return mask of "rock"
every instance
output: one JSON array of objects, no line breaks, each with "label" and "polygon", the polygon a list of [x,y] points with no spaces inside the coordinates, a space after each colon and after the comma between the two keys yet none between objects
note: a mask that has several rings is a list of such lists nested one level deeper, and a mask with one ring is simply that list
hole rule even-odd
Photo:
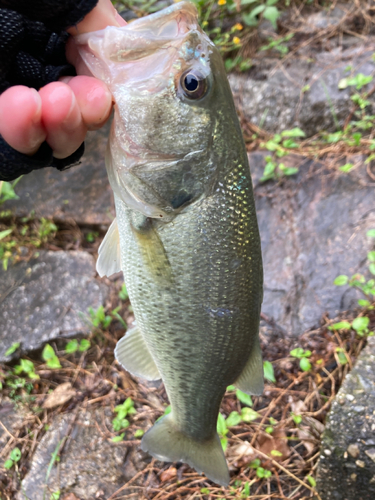
[{"label": "rock", "polygon": [[[375,449],[371,444],[375,426],[375,338],[369,337],[367,346],[360,355],[353,369],[347,376],[332,405],[324,431],[320,458],[317,475],[317,488],[323,500],[369,500],[375,498]],[[359,414],[352,409],[356,405],[363,405],[364,411]],[[344,405],[339,404],[338,399],[346,400]],[[328,448],[331,452],[330,456],[326,456],[325,452]],[[352,402],[348,399],[347,395],[353,396]]]},{"label": "rock", "polygon": [[300,33],[308,34],[312,34],[323,29],[332,28],[340,24],[348,14],[351,10],[348,5],[339,4],[328,10],[322,10],[318,12],[310,14],[304,18],[299,30]]},{"label": "rock", "polygon": [[347,174],[325,169],[322,165],[300,157],[288,158],[288,164],[299,165],[299,173],[276,187],[274,182],[258,183],[264,168],[264,152],[250,153],[250,166],[253,176],[257,213],[261,236],[265,278],[262,312],[280,332],[298,335],[309,329],[319,326],[322,315],[327,312],[332,319],[341,311],[356,309],[360,293],[349,286],[338,287],[332,283],[339,274],[352,275],[356,273],[368,274],[366,256],[374,241],[366,237],[367,230],[374,228],[374,188],[366,174],[366,167],[363,162],[354,170]]},{"label": "rock", "polygon": [[[18,493],[17,500],[24,500],[23,491],[28,498],[35,500],[43,500],[50,497],[53,492],[60,491],[70,499],[77,497],[81,500],[107,499],[134,476],[138,471],[146,467],[147,463],[142,460],[138,461],[134,459],[136,451],[120,443],[115,445],[109,438],[107,428],[111,427],[111,413],[110,409],[102,410],[81,410],[78,414],[58,415],[40,442],[32,458],[30,469],[22,482],[22,491]],[[46,474],[53,454],[58,448],[60,442],[60,447],[64,444],[58,465],[54,464],[49,475]],[[146,454],[142,454],[142,458],[146,458]],[[65,437],[66,441],[61,443]]]},{"label": "rock", "polygon": [[1,206],[2,210],[10,210],[17,216],[22,217],[34,212],[36,217],[53,218],[57,221],[75,220],[77,224],[102,224],[109,225],[113,219],[114,211],[112,192],[107,177],[104,161],[107,140],[109,132],[109,124],[102,129],[88,134],[85,143],[85,153],[79,166],[75,166],[65,171],[61,172],[53,168],[47,168],[32,172],[21,179],[15,189],[19,199],[8,201]]},{"label": "rock", "polygon": [[6,357],[5,353],[13,343],[20,342],[21,346],[13,356],[18,356],[23,353],[38,349],[45,343],[63,337],[71,337],[79,333],[87,333],[90,329],[88,324],[80,316],[81,311],[84,315],[91,305],[94,309],[102,305],[108,293],[108,287],[95,279],[96,272],[94,258],[88,253],[81,251],[64,252],[40,251],[38,256],[27,262],[20,262],[12,266],[6,271],[0,268],[0,361],[9,361],[12,357]]},{"label": "rock", "polygon": [[[375,69],[375,64],[371,57],[374,50],[375,39],[369,37],[366,47],[356,47],[341,52],[340,48],[329,52],[323,52],[313,57],[306,57],[305,53],[295,57],[286,64],[280,65],[280,60],[268,58],[263,55],[261,60],[257,61],[247,74],[233,74],[229,75],[230,84],[235,97],[236,104],[247,120],[272,133],[279,132],[299,126],[308,136],[312,136],[323,131],[334,131],[343,126],[352,106],[350,89],[338,90],[338,83],[343,77],[362,73],[366,75],[372,75]],[[353,74],[344,70],[351,64],[356,68]],[[369,99],[374,107],[374,95]],[[309,84],[309,90],[301,91]]]}]

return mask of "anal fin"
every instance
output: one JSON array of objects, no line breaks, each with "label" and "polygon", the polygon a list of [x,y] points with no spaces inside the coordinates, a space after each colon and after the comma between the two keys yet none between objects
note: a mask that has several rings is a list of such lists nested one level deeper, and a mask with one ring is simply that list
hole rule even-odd
[{"label": "anal fin", "polygon": [[261,395],[264,388],[264,383],[263,366],[261,349],[258,335],[257,335],[249,358],[240,376],[234,383],[235,386],[242,391],[248,394],[255,395]]},{"label": "anal fin", "polygon": [[115,356],[118,362],[129,372],[133,375],[141,377],[147,380],[157,380],[161,379],[158,369],[146,344],[138,327],[133,327],[117,344],[115,350]]},{"label": "anal fin", "polygon": [[116,217],[108,230],[98,250],[98,258],[96,266],[97,271],[100,277],[106,276],[110,276],[115,273],[121,271],[121,257],[118,226]]}]

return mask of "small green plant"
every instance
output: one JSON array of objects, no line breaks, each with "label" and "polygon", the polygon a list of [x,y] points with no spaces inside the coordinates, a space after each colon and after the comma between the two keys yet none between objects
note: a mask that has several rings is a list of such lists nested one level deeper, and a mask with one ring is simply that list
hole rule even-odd
[{"label": "small green plant", "polygon": [[105,311],[103,305],[101,305],[95,310],[91,307],[89,307],[88,312],[89,312],[90,320],[94,328],[103,327],[104,329],[108,328],[112,321],[112,316],[108,315],[105,314]]},{"label": "small green plant", "polygon": [[19,448],[17,447],[11,451],[8,461],[7,459],[4,464],[4,468],[8,470],[12,468],[21,458],[21,452]]},{"label": "small green plant", "polygon": [[265,379],[271,382],[276,383],[275,374],[274,376],[274,371],[272,363],[268,361],[264,361],[263,365],[264,375]]},{"label": "small green plant", "polygon": [[55,353],[55,352],[52,346],[48,344],[46,344],[42,352],[42,358],[46,363],[49,368],[56,369],[61,368],[61,365],[59,360]]},{"label": "small green plant", "polygon": [[92,244],[99,235],[99,233],[95,231],[89,231],[86,235],[86,241]]},{"label": "small green plant", "polygon": [[261,463],[260,459],[253,459],[255,460],[251,461],[249,465],[250,467],[251,468],[256,470],[256,475],[260,478],[268,478],[272,476],[272,472],[268,470],[261,467]]},{"label": "small green plant", "polygon": [[31,379],[39,379],[39,375],[36,374],[35,371],[34,363],[32,361],[24,359],[20,359],[20,360],[19,364],[14,367],[13,372],[15,375],[19,375],[23,373],[24,373]]},{"label": "small green plant", "polygon": [[306,358],[309,358],[312,354],[310,350],[305,350],[302,348],[296,348],[289,352],[291,356],[300,360],[299,364],[302,371],[310,371],[312,367],[310,361]]},{"label": "small green plant", "polygon": [[20,342],[15,342],[9,347],[5,353],[5,356],[9,356],[16,352],[19,348],[20,346]]},{"label": "small green plant", "polygon": [[[136,413],[136,409],[134,407],[134,402],[129,396],[123,403],[115,407],[114,411],[117,415],[112,421],[113,431],[117,432],[127,428],[130,424],[128,419],[125,417]],[[121,441],[125,435],[123,434],[122,438],[115,441]]]},{"label": "small green plant", "polygon": [[302,416],[298,414],[296,414],[292,412],[291,411],[291,416],[294,422],[297,426],[302,422]]},{"label": "small green plant", "polygon": [[273,49],[277,50],[282,56],[286,55],[288,53],[289,49],[285,42],[289,41],[294,35],[294,33],[289,33],[289,34],[283,37],[279,37],[275,39],[271,38],[268,38],[268,44],[261,47],[259,51],[263,51]]},{"label": "small green plant", "polygon": [[54,492],[50,495],[50,500],[59,500],[61,495],[61,492],[62,491],[58,490]]},{"label": "small green plant", "polygon": [[72,339],[74,340],[69,341],[66,346],[65,349],[66,354],[72,354],[78,351],[80,352],[84,352],[88,350],[90,348],[91,344],[89,340],[85,339],[82,339],[79,343],[77,339]]},{"label": "small green plant", "polygon": [[0,181],[0,205],[6,201],[19,198],[16,194],[14,190],[15,187],[21,178],[21,177],[10,183],[11,182]]},{"label": "small green plant", "polygon": [[58,229],[56,225],[51,221],[47,219],[41,217],[40,222],[38,229],[38,235],[41,241],[41,242],[45,242],[48,238],[50,235],[55,234]]},{"label": "small green plant", "polygon": [[125,301],[129,299],[129,297],[125,283],[123,283],[121,289],[119,293],[119,298],[123,301]]},{"label": "small green plant", "polygon": [[137,429],[134,434],[134,438],[138,439],[142,437],[144,435],[144,431],[141,429]]},{"label": "small green plant", "polygon": [[249,406],[253,406],[253,402],[251,396],[247,394],[240,390],[237,390],[236,392],[236,396],[242,404]]}]

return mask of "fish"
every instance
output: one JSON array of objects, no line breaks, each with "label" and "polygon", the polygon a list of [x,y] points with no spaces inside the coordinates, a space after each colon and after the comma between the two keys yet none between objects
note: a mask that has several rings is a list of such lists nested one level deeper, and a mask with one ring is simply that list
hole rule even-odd
[{"label": "fish", "polygon": [[229,484],[230,475],[217,430],[217,421],[222,399],[228,385],[232,384],[245,393],[259,395],[263,392],[263,367],[259,336],[260,311],[263,294],[263,276],[261,250],[250,171],[245,145],[221,55],[213,43],[200,27],[195,6],[188,2],[181,2],[119,28],[115,27],[79,36],[76,45],[90,73],[106,82],[116,103],[106,156],[106,166],[115,201],[116,216],[99,249],[97,269],[100,276],[108,276],[122,270],[137,324],[116,344],[115,358],[131,374],[152,381],[163,379],[172,410],[143,435],[141,449],[162,461],[185,462],[216,483],[225,486]]}]

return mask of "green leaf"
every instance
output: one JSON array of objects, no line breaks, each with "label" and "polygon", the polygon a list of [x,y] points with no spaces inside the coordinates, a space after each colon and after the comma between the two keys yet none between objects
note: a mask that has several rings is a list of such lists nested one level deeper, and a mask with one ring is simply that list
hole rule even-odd
[{"label": "green leaf", "polygon": [[346,173],[346,172],[350,172],[353,168],[355,166],[351,163],[346,163],[346,164],[340,167],[339,166],[339,170]]},{"label": "green leaf", "polygon": [[301,358],[304,354],[304,349],[300,347],[296,348],[291,351],[290,350],[290,355],[297,358]]},{"label": "green leaf", "polygon": [[227,392],[233,391],[235,390],[235,386],[233,385],[229,385],[226,390],[229,391]]},{"label": "green leaf", "polygon": [[375,275],[375,263],[371,263],[369,266],[369,270],[371,273],[371,274]]},{"label": "green leaf", "polygon": [[13,467],[14,463],[12,460],[8,459],[9,460],[6,460],[4,464],[4,468],[7,470],[11,469]]},{"label": "green leaf", "polygon": [[359,298],[358,303],[361,307],[369,307],[371,305],[369,301],[364,299],[360,299]]},{"label": "green leaf", "polygon": [[375,238],[375,229],[370,229],[372,230],[367,231],[366,236],[368,237]]},{"label": "green leaf", "polygon": [[12,233],[13,229],[8,229],[6,230],[0,231],[0,240],[4,239],[6,237]]},{"label": "green leaf", "polygon": [[264,478],[266,477],[265,472],[266,472],[264,468],[262,467],[258,467],[256,471],[256,475],[260,478]]},{"label": "green leaf", "polygon": [[371,262],[375,262],[375,251],[370,251],[367,255],[368,260]]},{"label": "green leaf", "polygon": [[260,466],[261,462],[261,460],[257,458],[257,459],[252,460],[249,465],[250,467],[251,468],[256,469]]},{"label": "green leaf", "polygon": [[242,497],[248,498],[250,495],[250,483],[247,481],[244,485],[244,487],[242,493]]},{"label": "green leaf", "polygon": [[17,351],[17,350],[20,346],[20,342],[16,342],[12,344],[5,353],[5,356],[9,356],[15,352]]},{"label": "green leaf", "polygon": [[220,440],[224,453],[227,447],[228,441],[226,437],[222,437],[221,439],[220,437]]},{"label": "green leaf", "polygon": [[264,375],[265,379],[271,382],[276,383],[276,380],[274,375],[274,371],[272,363],[268,361],[264,361],[263,365]]},{"label": "green leaf", "polygon": [[18,462],[20,460],[21,456],[21,452],[19,448],[17,447],[15,448],[14,448],[10,454],[10,459],[14,461],[14,462]]},{"label": "green leaf", "polygon": [[300,359],[300,368],[304,371],[310,371],[311,369],[311,364],[309,360],[305,357],[304,357]]},{"label": "green leaf", "polygon": [[366,330],[368,328],[369,322],[370,321],[368,317],[364,316],[365,317],[359,317],[353,320],[352,325],[353,329],[359,332]]},{"label": "green leaf", "polygon": [[348,330],[351,328],[351,324],[347,321],[340,321],[342,322],[338,322],[328,327],[329,330]]},{"label": "green leaf", "polygon": [[77,351],[78,349],[78,340],[74,339],[70,341],[66,344],[65,351],[67,354],[71,354]]},{"label": "green leaf", "polygon": [[281,133],[281,136],[284,137],[291,137],[289,138],[295,137],[293,138],[300,137],[306,137],[306,134],[299,128],[297,127],[290,130],[286,130]]},{"label": "green leaf", "polygon": [[287,139],[282,142],[283,147],[290,149],[291,148],[296,148],[298,147],[298,143],[297,143],[292,139]]},{"label": "green leaf", "polygon": [[269,427],[266,427],[265,432],[269,434],[272,434],[274,430],[275,429],[271,426],[267,426]]},{"label": "green leaf", "polygon": [[79,350],[80,352],[84,352],[88,350],[89,349],[91,345],[90,341],[86,339],[82,339],[79,346]]},{"label": "green leaf", "polygon": [[125,433],[121,433],[121,434],[112,438],[112,442],[118,442],[122,441],[125,435]]},{"label": "green leaf", "polygon": [[58,491],[53,492],[50,496],[50,500],[59,500],[60,498],[61,493],[59,489]]},{"label": "green leaf", "polygon": [[316,483],[315,479],[311,476],[307,476],[307,478],[306,478],[311,486],[314,488],[316,487]]},{"label": "green leaf", "polygon": [[224,437],[228,432],[227,425],[224,416],[220,413],[218,414],[217,427],[217,431],[219,435],[220,436]]},{"label": "green leaf", "polygon": [[137,429],[134,434],[134,438],[139,438],[143,436],[144,435],[144,431],[141,429]]},{"label": "green leaf", "polygon": [[46,361],[46,363],[49,368],[56,369],[61,368],[61,365],[59,360],[57,356],[56,355]]},{"label": "green leaf", "polygon": [[55,353],[55,352],[51,345],[47,344],[46,344],[42,352],[42,357],[44,361],[47,361],[52,358],[56,356]]},{"label": "green leaf", "polygon": [[282,453],[280,451],[276,450],[271,450],[271,452],[270,452],[272,456],[279,457],[283,456],[282,455]]},{"label": "green leaf", "polygon": [[342,286],[347,284],[349,280],[348,276],[344,275],[340,275],[333,281],[334,285],[338,286]]},{"label": "green leaf", "polygon": [[249,406],[253,406],[253,404],[251,396],[247,394],[240,390],[236,390],[236,395],[240,402],[245,405]]},{"label": "green leaf", "polygon": [[201,488],[200,492],[203,494],[210,494],[210,492],[209,488]]},{"label": "green leaf", "polygon": [[295,424],[298,425],[302,422],[302,416],[297,414],[291,413],[292,418]]},{"label": "green leaf", "polygon": [[280,15],[281,14],[277,7],[271,6],[267,6],[264,11],[263,13],[263,17],[271,22],[271,23],[275,29],[277,28],[277,24],[276,22]]},{"label": "green leaf", "polygon": [[258,413],[251,408],[247,407],[245,407],[241,409],[241,417],[244,422],[249,423],[259,418],[260,416]]},{"label": "green leaf", "polygon": [[227,427],[232,427],[237,425],[243,420],[237,411],[232,411],[228,417],[227,416],[226,423]]}]

